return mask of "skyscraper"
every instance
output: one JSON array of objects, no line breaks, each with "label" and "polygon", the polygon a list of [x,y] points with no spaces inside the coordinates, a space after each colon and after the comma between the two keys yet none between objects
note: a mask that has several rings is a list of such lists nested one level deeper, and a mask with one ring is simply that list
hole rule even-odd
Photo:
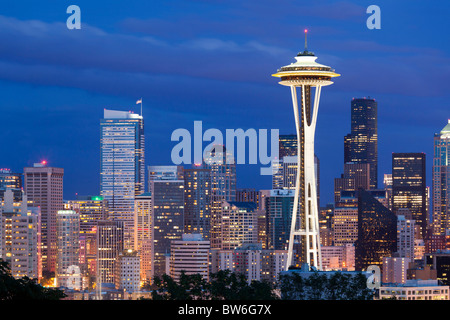
[{"label": "skyscraper", "polygon": [[114,282],[115,264],[119,253],[123,251],[123,221],[101,220],[103,221],[98,221],[97,232],[97,287],[100,292],[101,290],[102,284],[113,284]]},{"label": "skyscraper", "polygon": [[288,250],[288,242],[290,237],[292,213],[294,198],[294,190],[270,190],[270,195],[266,197],[265,209],[266,213],[266,218],[267,248],[274,250]]},{"label": "skyscraper", "polygon": [[149,182],[149,187],[152,199],[152,216],[153,214],[151,229],[152,242],[151,263],[151,279],[155,276],[162,276],[164,273],[169,274],[169,262],[171,241],[181,239],[184,229],[184,180],[180,179],[177,175],[164,174],[164,171],[171,172],[182,172],[175,166],[162,166],[165,168],[156,168],[159,166],[151,166],[149,172],[152,170],[163,173],[160,175],[155,175]]},{"label": "skyscraper", "polygon": [[39,208],[35,207],[29,207],[27,201],[27,197],[24,193],[19,200],[15,199],[12,189],[6,189],[4,195],[4,201],[0,203],[0,255],[3,261],[8,262],[11,269],[11,275],[16,278],[28,277],[31,278],[41,278],[40,261],[40,249],[38,245],[40,241],[39,223],[40,213]]},{"label": "skyscraper", "polygon": [[221,240],[222,250],[232,250],[243,245],[243,244],[256,243],[258,238],[257,217],[257,204],[253,202],[242,202],[222,201],[222,207]]},{"label": "skyscraper", "polygon": [[450,119],[447,125],[438,133],[434,134],[434,154],[432,176],[432,192],[433,214],[433,219],[434,233],[440,235],[445,234],[445,230],[450,228]]},{"label": "skyscraper", "polygon": [[17,201],[21,201],[22,189],[22,174],[12,172],[10,169],[2,168],[0,170],[0,198],[3,198],[5,190],[7,189],[11,189],[14,193],[14,197]]},{"label": "skyscraper", "polygon": [[225,147],[221,145],[215,145],[209,150],[208,150],[204,159],[204,167],[210,169],[211,179],[211,221],[210,236],[211,248],[216,249],[222,249],[222,238],[221,234],[222,226],[222,205],[223,201],[235,201],[236,197],[236,164],[231,153],[227,152]]},{"label": "skyscraper", "polygon": [[426,216],[427,212],[426,171],[426,155],[423,153],[393,153],[392,156],[392,200],[393,212],[397,215],[400,208],[408,208],[412,215],[412,219],[416,220],[417,233],[418,237],[424,239],[427,226],[427,221]]},{"label": "skyscraper", "polygon": [[79,240],[80,230],[80,217],[79,213],[73,210],[59,210],[57,213],[57,249],[56,274],[57,286],[61,287],[61,286],[77,290],[81,290],[82,282],[79,262],[80,258],[80,244]]},{"label": "skyscraper", "polygon": [[29,200],[33,202],[33,207],[40,207],[41,213],[41,241],[42,271],[55,272],[56,256],[57,251],[56,244],[56,223],[57,211],[63,209],[63,182],[64,168],[47,167],[47,163],[44,161],[40,163],[35,163],[33,167],[24,167],[24,190]]},{"label": "skyscraper", "polygon": [[370,190],[370,165],[367,163],[358,163],[348,162],[344,164],[344,174],[339,178],[335,178],[334,192],[335,194],[335,203],[338,203],[340,201],[341,191],[356,191],[360,188],[363,188],[365,190]]},{"label": "skyscraper", "polygon": [[358,192],[358,237],[355,244],[355,268],[359,271],[364,270],[371,265],[377,265],[381,267],[383,262],[383,257],[391,256],[397,249],[397,216],[379,202],[370,192],[360,189]]},{"label": "skyscraper", "polygon": [[150,278],[151,263],[152,243],[153,238],[152,234],[153,228],[153,214],[152,197],[150,192],[147,192],[135,197],[135,211],[134,234],[134,239],[133,243],[134,247],[134,251],[138,252],[140,259],[140,267],[141,279],[144,281]]},{"label": "skyscraper", "polygon": [[114,220],[122,220],[124,224],[125,249],[131,248],[133,233],[134,201],[136,196],[144,192],[145,178],[144,155],[144,127],[143,116],[129,112],[109,110],[104,109],[104,118],[100,120],[101,134],[101,141],[100,195],[104,197],[108,202],[110,218]]},{"label": "skyscraper", "polygon": [[[293,265],[293,247],[295,237],[300,237],[300,242],[302,246],[301,261],[321,269],[320,241],[318,217],[317,189],[316,185],[317,181],[314,166],[314,138],[318,113],[321,88],[332,84],[331,78],[339,76],[332,68],[316,62],[317,56],[307,50],[306,35],[305,29],[305,50],[297,54],[295,62],[280,68],[274,76],[280,78],[280,84],[290,87],[292,100],[294,107],[294,113],[298,145],[297,158],[297,175],[295,191],[295,196],[288,253],[288,266]],[[297,209],[300,205],[299,223],[297,225]],[[299,98],[297,94],[297,88],[301,89]],[[298,100],[301,104],[299,109]],[[311,99],[314,92],[315,97]]]},{"label": "skyscraper", "polygon": [[202,238],[201,234],[195,233],[190,234],[183,234],[181,239],[171,241],[170,270],[170,275],[177,281],[179,281],[181,272],[183,272],[188,275],[199,274],[206,280],[209,280],[209,256],[210,242]]},{"label": "skyscraper", "polygon": [[189,169],[184,169],[184,199],[185,203],[184,212],[184,232],[187,234],[201,234],[204,240],[208,240],[210,236],[211,220],[211,212],[210,208],[211,204],[211,170],[199,166],[195,166]]},{"label": "skyscraper", "polygon": [[79,213],[80,221],[80,235],[79,239],[80,243],[80,267],[83,273],[95,276],[96,274],[96,268],[97,250],[96,246],[97,226],[97,221],[106,220],[108,216],[108,212],[107,201],[100,196],[81,196],[77,195],[76,200],[69,200],[65,202],[64,207],[69,210],[73,210]]},{"label": "skyscraper", "polygon": [[370,166],[370,188],[375,190],[378,186],[378,153],[377,114],[377,102],[373,98],[366,98],[352,99],[351,104],[351,133],[344,137],[344,163],[350,162],[361,163],[368,163]]},{"label": "skyscraper", "polygon": [[288,135],[279,135],[279,158],[281,159],[286,156],[295,156],[297,155],[298,147],[298,142],[296,134],[292,134]]}]

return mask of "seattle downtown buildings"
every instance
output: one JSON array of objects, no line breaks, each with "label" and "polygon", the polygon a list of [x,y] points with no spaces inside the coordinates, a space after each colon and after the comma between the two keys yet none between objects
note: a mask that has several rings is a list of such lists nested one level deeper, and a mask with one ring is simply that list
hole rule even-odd
[{"label": "seattle downtown buildings", "polygon": [[[279,274],[288,268],[287,257],[295,196],[292,183],[286,183],[295,172],[287,166],[281,172],[272,190],[236,189],[237,178],[234,163],[197,164],[189,168],[171,165],[147,167],[147,192],[142,192],[139,171],[141,166],[135,165],[143,146],[135,141],[127,141],[127,148],[133,145],[135,149],[131,152],[120,154],[120,159],[128,164],[126,175],[131,178],[132,191],[122,200],[120,190],[131,190],[113,187],[100,196],[79,196],[72,200],[62,200],[63,168],[48,167],[46,163],[37,163],[32,167],[24,168],[23,180],[14,175],[12,184],[2,186],[2,258],[11,263],[14,276],[34,276],[47,285],[56,285],[71,293],[92,289],[91,299],[136,298],[130,290],[145,294],[143,286],[164,273],[178,277],[181,272],[199,273],[207,280],[211,272],[228,269],[245,274],[249,281],[263,279],[275,282]],[[381,288],[383,296],[398,289],[432,287],[445,295],[445,285],[450,284],[445,259],[450,259],[450,240],[448,227],[448,156],[449,124],[435,136],[432,200],[428,196],[425,181],[425,153],[392,153],[392,174],[386,175],[384,188],[371,188],[369,163],[344,162],[344,175],[335,179],[334,203],[320,208],[320,227],[323,270],[364,270],[371,266],[379,266],[385,280]],[[128,214],[113,214],[109,201],[118,201],[123,209],[126,197],[132,198]],[[212,207],[219,204],[221,209],[215,208],[220,225],[215,234],[216,245],[212,240]],[[135,134],[128,135],[129,126],[120,131],[137,140],[144,141],[139,126],[132,125]],[[295,259],[294,267],[303,265],[301,247],[294,245]],[[122,138],[119,133],[117,146],[113,137],[108,137],[108,148],[122,148]],[[14,228],[26,231],[20,241],[14,241]],[[46,238],[56,239],[53,254]],[[117,124],[121,127],[125,119],[141,119],[127,116]],[[125,186],[119,178],[114,179],[114,184]],[[106,163],[111,153],[119,150],[107,150]],[[108,131],[118,130],[109,123]],[[284,157],[286,165],[292,156],[288,155]],[[109,178],[100,182],[110,186]],[[124,164],[120,164],[118,170],[124,170]],[[53,273],[49,261],[54,261]],[[10,169],[4,172],[10,177]],[[26,187],[22,190],[22,180]]]},{"label": "seattle downtown buildings", "polygon": [[[384,280],[379,293],[384,297],[390,297],[394,291],[400,298],[449,299],[450,222],[450,121],[434,138],[431,194],[426,185],[426,154],[394,152],[392,156],[392,171],[386,174],[382,187],[378,169],[378,153],[377,102],[372,98],[351,99],[351,132],[344,137],[343,174],[334,179],[334,203],[320,206],[320,159],[314,153],[307,162],[314,173],[314,196],[296,196],[297,176],[305,176],[304,168],[298,164],[306,159],[303,153],[305,136],[280,135],[279,170],[272,178],[272,187],[266,190],[239,189],[235,163],[232,154],[220,145],[211,149],[202,163],[197,163],[188,168],[176,165],[147,164],[145,158],[144,117],[135,113],[105,109],[100,124],[100,178],[99,195],[79,196],[75,199],[63,200],[64,168],[49,166],[45,161],[23,169],[23,175],[6,169],[0,170],[0,192],[2,196],[0,253],[2,259],[8,261],[15,277],[27,276],[38,279],[42,284],[61,287],[73,298],[76,292],[86,291],[88,299],[131,299],[144,295],[155,276],[167,274],[177,279],[182,271],[209,279],[210,273],[228,269],[245,275],[247,280],[265,280],[275,283],[280,273],[302,267],[310,260],[305,253],[305,243],[291,239],[293,213],[305,212],[305,197],[318,208],[317,230],[319,250],[314,251],[323,271],[362,271],[371,266],[380,267]],[[222,161],[216,162],[210,160],[221,151]],[[293,252],[292,260],[288,255],[291,244]],[[301,58],[314,56],[307,52]],[[300,227],[305,222],[301,219],[297,222]]]}]

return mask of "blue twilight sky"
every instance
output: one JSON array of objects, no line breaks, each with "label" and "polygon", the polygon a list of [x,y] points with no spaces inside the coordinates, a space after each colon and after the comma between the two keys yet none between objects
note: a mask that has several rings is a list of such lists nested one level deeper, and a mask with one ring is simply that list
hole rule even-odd
[{"label": "blue twilight sky", "polygon": [[[353,97],[374,97],[378,102],[379,174],[391,173],[391,152],[423,152],[427,153],[428,179],[430,186],[433,134],[444,127],[450,117],[450,95],[447,90],[450,81],[449,28],[450,1],[313,0],[307,1],[270,0],[248,1],[237,0],[113,1],[30,1],[16,0],[0,5],[0,89],[1,127],[0,166],[22,172],[24,166],[46,159],[51,165],[65,168],[64,199],[74,198],[76,194],[99,194],[99,121],[105,108],[140,111],[134,102],[142,96],[144,105],[147,165],[171,165],[171,133],[179,127],[193,131],[193,120],[203,121],[203,129],[280,129],[281,134],[295,133],[289,89],[279,85],[271,75],[280,67],[294,61],[294,57],[304,46],[303,29],[308,28],[308,48],[318,56],[318,62],[334,67],[342,76],[333,85],[322,90],[316,137],[316,152],[321,161],[321,187],[322,205],[332,200],[333,180],[343,171],[343,137],[350,131],[350,102]],[[272,178],[259,175],[260,165],[240,165],[238,169],[238,187],[270,188]],[[381,7],[381,30],[368,30],[366,9],[371,3]],[[68,30],[66,8],[74,3],[81,8],[81,30]]]}]

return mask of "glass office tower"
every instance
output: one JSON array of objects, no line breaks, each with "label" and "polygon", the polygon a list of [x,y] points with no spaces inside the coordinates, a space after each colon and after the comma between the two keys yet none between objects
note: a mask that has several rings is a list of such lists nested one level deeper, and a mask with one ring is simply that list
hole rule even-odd
[{"label": "glass office tower", "polygon": [[393,153],[392,158],[392,179],[393,183],[392,192],[392,197],[393,213],[398,214],[399,209],[404,208],[409,209],[412,215],[412,219],[416,220],[417,234],[417,238],[424,238],[427,226],[427,221],[426,217],[427,211],[426,165],[426,155],[423,153]]},{"label": "glass office tower", "polygon": [[378,185],[378,181],[377,177],[378,173],[377,167],[378,159],[378,150],[377,145],[378,141],[377,130],[377,103],[374,99],[370,98],[352,99],[351,104],[351,133],[345,136],[344,141],[344,163],[350,162],[359,163],[370,163],[370,189],[376,189]]},{"label": "glass office tower", "polygon": [[434,153],[432,179],[432,188],[433,218],[434,234],[445,235],[445,230],[450,228],[450,120],[448,120],[448,124],[438,133],[435,134],[434,139]]},{"label": "glass office tower", "polygon": [[129,112],[109,110],[104,109],[104,118],[100,120],[101,132],[101,162],[100,195],[108,202],[109,212],[109,217],[113,220],[120,220],[124,222],[124,240],[125,249],[131,248],[133,234],[134,206],[135,196],[142,194],[144,191],[145,175],[144,158],[144,125],[142,116]]}]

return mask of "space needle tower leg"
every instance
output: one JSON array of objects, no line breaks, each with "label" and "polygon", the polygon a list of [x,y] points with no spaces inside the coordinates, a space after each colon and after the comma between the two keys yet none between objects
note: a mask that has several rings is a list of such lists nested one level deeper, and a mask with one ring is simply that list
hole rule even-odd
[{"label": "space needle tower leg", "polygon": [[[314,139],[321,89],[320,85],[316,86],[315,96],[311,119],[307,119],[306,90],[304,85],[300,86],[303,99],[301,99],[302,117],[301,122],[300,119],[296,86],[292,85],[291,90],[295,121],[298,141],[300,141],[301,131],[301,126],[303,126],[304,146],[304,168],[302,168],[301,159],[301,145],[298,146],[297,159],[297,172],[291,228],[288,252],[288,261],[287,266],[293,265],[293,246],[296,237],[300,236],[301,242],[305,250],[304,256],[307,264],[312,265],[318,269],[322,269],[320,249],[320,235],[319,231],[316,180],[314,164]],[[298,228],[297,223],[299,203],[302,191],[303,193],[304,204],[302,209],[304,217],[299,220],[305,224]],[[304,183],[303,188],[301,188],[301,172],[304,172]]]}]

